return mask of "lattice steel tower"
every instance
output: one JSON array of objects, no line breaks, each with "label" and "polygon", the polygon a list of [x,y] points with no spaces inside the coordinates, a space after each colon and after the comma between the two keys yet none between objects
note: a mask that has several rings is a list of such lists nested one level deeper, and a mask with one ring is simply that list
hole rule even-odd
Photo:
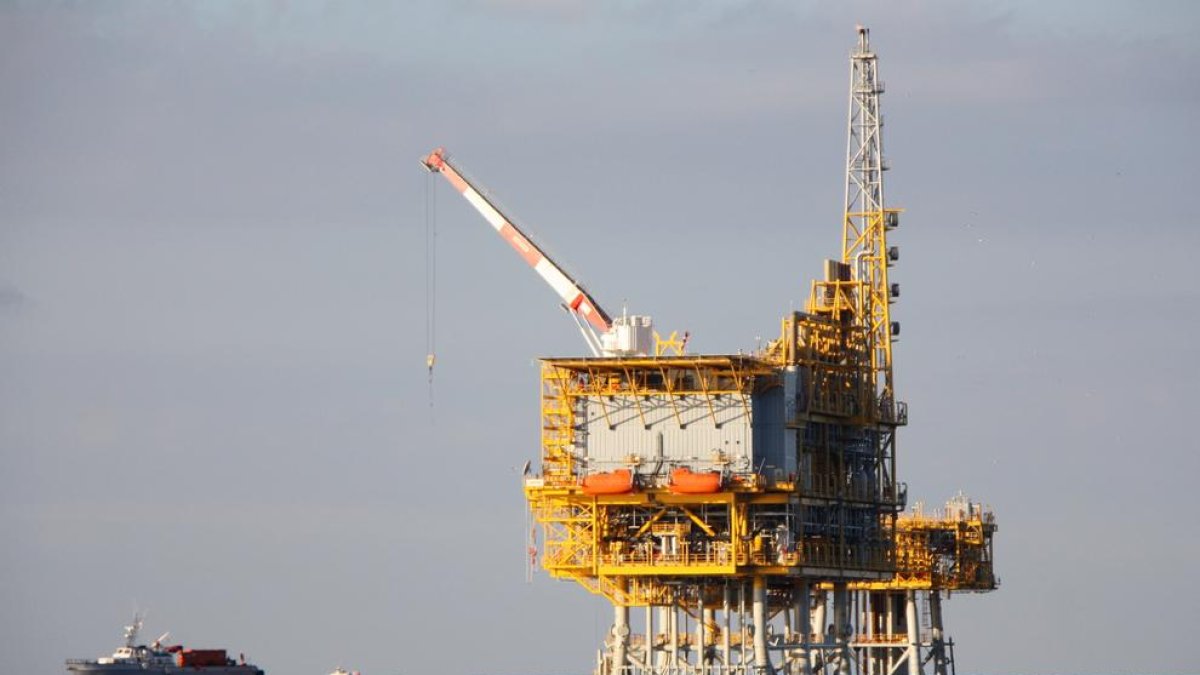
[{"label": "lattice steel tower", "polygon": [[881,129],[883,121],[880,111],[880,96],[883,92],[883,83],[878,79],[876,55],[870,50],[868,29],[859,26],[857,49],[851,54],[851,66],[842,261],[851,265],[855,280],[860,283],[858,312],[868,332],[876,398],[884,404],[894,401],[892,362],[892,338],[899,333],[899,326],[890,321],[890,303],[899,291],[888,284],[888,267],[899,258],[898,248],[887,248],[885,232],[897,226],[899,210],[885,208],[883,175],[887,167],[884,160]]}]

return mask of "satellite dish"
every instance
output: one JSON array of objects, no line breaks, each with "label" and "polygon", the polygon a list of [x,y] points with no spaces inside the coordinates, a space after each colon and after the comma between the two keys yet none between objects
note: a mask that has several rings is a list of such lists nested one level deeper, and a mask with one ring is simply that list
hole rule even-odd
[{"label": "satellite dish", "polygon": [[530,472],[531,466],[531,460],[527,460],[524,464],[522,469],[522,473],[524,476],[528,476]]}]

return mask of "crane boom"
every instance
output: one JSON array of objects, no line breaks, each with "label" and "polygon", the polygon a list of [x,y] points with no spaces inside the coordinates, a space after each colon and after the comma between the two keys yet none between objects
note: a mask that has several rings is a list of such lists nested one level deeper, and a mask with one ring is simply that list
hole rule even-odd
[{"label": "crane boom", "polygon": [[437,148],[421,161],[430,172],[442,174],[451,184],[493,227],[499,234],[554,290],[574,317],[587,323],[598,333],[605,334],[612,328],[613,321],[588,292],[545,253],[468,180],[448,159],[443,148]]}]

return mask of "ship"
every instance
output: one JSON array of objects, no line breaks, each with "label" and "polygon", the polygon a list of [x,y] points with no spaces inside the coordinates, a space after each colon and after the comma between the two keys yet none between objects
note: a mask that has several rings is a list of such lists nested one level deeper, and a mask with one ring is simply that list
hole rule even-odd
[{"label": "ship", "polygon": [[142,614],[135,614],[132,622],[124,627],[124,644],[116,649],[111,655],[90,659],[67,659],[66,668],[70,675],[181,675],[185,673],[193,675],[264,675],[264,671],[254,665],[247,663],[242,654],[237,661],[229,657],[224,649],[193,649],[178,645],[165,646],[164,642],[170,633],[165,633],[148,645],[138,643],[143,621]]}]

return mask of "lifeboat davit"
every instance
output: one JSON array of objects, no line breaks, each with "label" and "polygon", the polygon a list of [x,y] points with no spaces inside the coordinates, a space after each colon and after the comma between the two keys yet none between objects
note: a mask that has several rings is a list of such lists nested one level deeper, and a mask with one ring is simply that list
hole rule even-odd
[{"label": "lifeboat davit", "polygon": [[582,490],[584,494],[593,495],[623,494],[633,491],[633,473],[628,469],[618,469],[613,471],[593,474],[585,477],[582,482]]},{"label": "lifeboat davit", "polygon": [[693,472],[685,467],[673,469],[670,475],[670,492],[677,494],[706,494],[718,492],[721,484],[721,474],[717,472]]}]

